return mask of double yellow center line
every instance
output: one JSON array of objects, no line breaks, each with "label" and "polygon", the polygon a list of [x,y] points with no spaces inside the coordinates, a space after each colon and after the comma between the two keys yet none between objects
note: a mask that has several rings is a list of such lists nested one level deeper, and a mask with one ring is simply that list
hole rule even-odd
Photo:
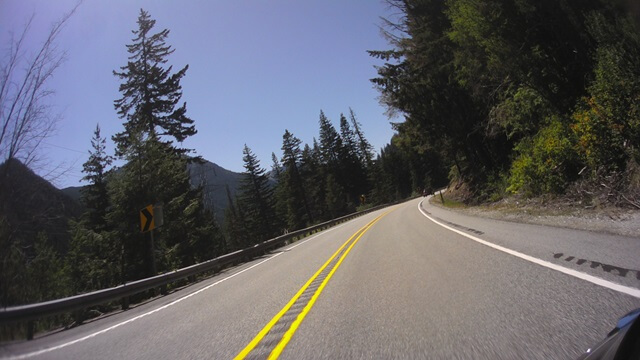
[{"label": "double yellow center line", "polygon": [[373,220],[353,234],[315,273],[300,289],[294,296],[234,359],[257,358],[277,359],[289,342],[299,326],[313,306],[315,302],[337,269],[356,243],[370,228],[390,211],[387,211]]}]

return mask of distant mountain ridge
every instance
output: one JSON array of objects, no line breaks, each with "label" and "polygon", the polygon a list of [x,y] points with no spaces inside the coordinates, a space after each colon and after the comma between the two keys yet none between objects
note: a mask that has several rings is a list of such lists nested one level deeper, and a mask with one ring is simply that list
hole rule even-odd
[{"label": "distant mountain ridge", "polygon": [[228,170],[212,162],[205,160],[203,164],[193,163],[188,165],[191,182],[193,186],[202,186],[203,188],[205,206],[214,212],[217,220],[222,221],[224,217],[224,212],[228,206],[228,201],[227,188],[232,199],[234,199],[240,183],[243,174]]},{"label": "distant mountain ridge", "polygon": [[[238,188],[242,174],[228,170],[206,159],[203,163],[192,163],[188,165],[188,169],[190,176],[192,186],[203,186],[205,206],[213,211],[218,221],[221,223],[224,217],[224,212],[228,205],[227,187],[232,198],[234,198]],[[71,198],[78,202],[80,201],[82,186],[68,187],[60,190]]]}]

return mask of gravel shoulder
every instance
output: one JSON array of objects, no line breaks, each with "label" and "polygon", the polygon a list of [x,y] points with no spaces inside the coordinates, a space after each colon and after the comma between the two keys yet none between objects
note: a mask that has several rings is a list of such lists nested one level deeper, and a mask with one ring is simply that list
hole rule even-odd
[{"label": "gravel shoulder", "polygon": [[588,208],[577,204],[571,204],[560,201],[550,201],[541,199],[525,200],[513,198],[505,199],[495,203],[471,206],[463,206],[456,204],[458,206],[443,206],[438,196],[430,198],[430,203],[436,206],[469,215],[486,218],[521,223],[536,224],[582,230],[640,238],[640,211],[636,210],[607,207]]}]

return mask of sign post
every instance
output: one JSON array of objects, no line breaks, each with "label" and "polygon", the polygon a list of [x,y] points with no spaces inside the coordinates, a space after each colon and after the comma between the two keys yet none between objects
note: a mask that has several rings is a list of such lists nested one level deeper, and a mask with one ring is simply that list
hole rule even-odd
[{"label": "sign post", "polygon": [[151,260],[151,276],[155,276],[156,274],[155,254],[154,235],[153,231],[155,228],[163,225],[163,209],[161,204],[155,205],[157,206],[149,205],[144,208],[140,210],[140,227],[142,233],[146,232],[150,232],[150,244],[149,248]]}]

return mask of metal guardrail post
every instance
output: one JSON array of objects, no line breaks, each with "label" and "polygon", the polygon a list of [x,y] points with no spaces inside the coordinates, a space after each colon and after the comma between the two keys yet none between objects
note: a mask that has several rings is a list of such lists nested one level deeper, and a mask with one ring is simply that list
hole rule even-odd
[{"label": "metal guardrail post", "polygon": [[29,320],[27,323],[26,336],[28,341],[29,340],[33,340],[35,324],[33,320]]}]

